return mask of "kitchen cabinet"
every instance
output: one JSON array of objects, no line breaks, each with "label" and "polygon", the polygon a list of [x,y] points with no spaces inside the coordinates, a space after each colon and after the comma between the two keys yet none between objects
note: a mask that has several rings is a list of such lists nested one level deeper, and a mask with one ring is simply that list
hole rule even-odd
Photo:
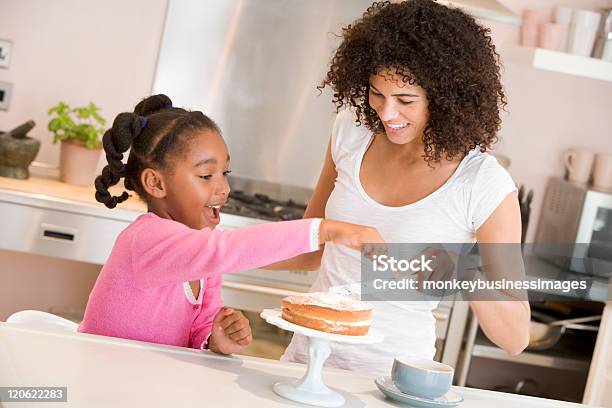
[{"label": "kitchen cabinet", "polygon": [[608,301],[604,309],[601,323],[599,328],[599,332],[588,377],[583,403],[605,406],[612,406],[612,302]]},{"label": "kitchen cabinet", "polygon": [[103,264],[113,245],[118,234],[129,225],[129,221],[115,218],[86,215],[69,209],[70,205],[62,204],[63,210],[55,206],[46,206],[39,201],[35,204],[25,198],[19,203],[12,202],[2,198],[2,192],[0,192],[0,212],[6,216],[3,222],[3,231],[0,235],[0,247],[9,250],[22,251],[90,263]]}]

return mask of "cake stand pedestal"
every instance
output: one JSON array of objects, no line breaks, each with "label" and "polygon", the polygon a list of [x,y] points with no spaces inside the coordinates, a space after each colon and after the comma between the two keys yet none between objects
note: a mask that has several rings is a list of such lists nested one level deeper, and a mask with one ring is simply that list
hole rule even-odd
[{"label": "cake stand pedestal", "polygon": [[280,309],[264,309],[260,316],[269,323],[286,330],[305,335],[309,340],[309,359],[306,374],[300,379],[276,383],[273,387],[274,391],[279,395],[290,400],[316,406],[329,407],[337,407],[345,404],[345,398],[339,393],[327,387],[322,380],[322,369],[324,363],[331,353],[330,341],[354,344],[371,344],[381,342],[385,337],[371,330],[366,336],[355,336],[341,335],[324,332],[300,326],[284,320]]}]

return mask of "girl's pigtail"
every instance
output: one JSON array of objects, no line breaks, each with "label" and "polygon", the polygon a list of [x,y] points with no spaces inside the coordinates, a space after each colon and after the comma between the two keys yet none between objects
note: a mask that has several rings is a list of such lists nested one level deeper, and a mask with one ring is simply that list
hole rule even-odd
[{"label": "girl's pigtail", "polygon": [[[146,123],[146,119],[134,113],[121,113],[115,119],[112,126],[104,135],[102,141],[108,163],[103,169],[101,175],[97,177],[94,184],[96,189],[95,197],[97,201],[112,209],[118,204],[126,200],[129,196],[125,190],[120,196],[113,196],[108,189],[112,186],[118,183],[120,179],[126,175],[126,166],[122,161],[123,157],[123,153],[129,149],[133,141],[140,133]],[[133,191],[131,184],[125,187]]]}]

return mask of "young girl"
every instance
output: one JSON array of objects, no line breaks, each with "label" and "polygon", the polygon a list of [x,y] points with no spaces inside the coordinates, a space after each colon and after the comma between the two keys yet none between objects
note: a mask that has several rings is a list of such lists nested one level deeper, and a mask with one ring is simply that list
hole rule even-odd
[{"label": "young girl", "polygon": [[[166,95],[155,95],[140,102],[132,113],[120,113],[102,139],[108,163],[95,181],[96,199],[111,209],[129,197],[127,192],[113,197],[107,189],[123,178],[126,189],[134,191],[147,203],[148,213],[140,216],[120,234],[90,296],[83,321],[79,327],[81,332],[201,349],[208,348],[219,353],[229,354],[238,351],[250,343],[251,333],[248,321],[239,312],[223,307],[220,292],[223,273],[240,271],[259,267],[319,249],[320,244],[329,241],[359,249],[362,243],[383,243],[378,232],[372,228],[327,220],[311,219],[264,224],[232,231],[220,231],[215,229],[219,221],[219,210],[228,198],[229,155],[218,126],[201,112],[174,108]],[[122,163],[123,155],[130,148],[127,164]]]}]

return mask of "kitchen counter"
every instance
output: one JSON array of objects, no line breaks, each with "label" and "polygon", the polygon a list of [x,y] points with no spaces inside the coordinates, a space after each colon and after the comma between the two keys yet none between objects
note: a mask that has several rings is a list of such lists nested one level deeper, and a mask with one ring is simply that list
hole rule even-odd
[{"label": "kitchen counter", "polygon": [[[78,186],[65,183],[53,178],[31,177],[26,180],[13,179],[13,178],[0,177],[0,189],[25,194],[34,194],[41,197],[53,198],[82,204],[95,207],[104,210],[108,210],[103,204],[99,203],[95,200],[95,190],[94,186]],[[129,192],[134,196],[120,204],[120,209],[140,213],[147,212],[146,204],[139,199],[134,192]],[[117,196],[124,191],[122,184],[111,187],[110,192]]]},{"label": "kitchen counter", "polygon": [[[157,407],[179,406],[184,407],[222,406],[226,408],[250,406],[257,407],[304,406],[277,396],[272,389],[272,385],[287,378],[300,378],[305,372],[305,365],[249,357],[221,356],[210,352],[93,335],[60,331],[41,330],[0,322],[0,386],[66,386],[68,390],[68,404],[36,403],[36,407],[132,407],[136,406]],[[374,385],[374,375],[325,368],[323,374],[325,383],[343,394],[347,400],[345,407],[379,407],[404,406],[387,400]],[[463,408],[548,407],[578,407],[583,405],[496,392],[459,387],[452,387],[466,400],[459,406]],[[1,407],[22,407],[22,403],[5,403]]]}]

